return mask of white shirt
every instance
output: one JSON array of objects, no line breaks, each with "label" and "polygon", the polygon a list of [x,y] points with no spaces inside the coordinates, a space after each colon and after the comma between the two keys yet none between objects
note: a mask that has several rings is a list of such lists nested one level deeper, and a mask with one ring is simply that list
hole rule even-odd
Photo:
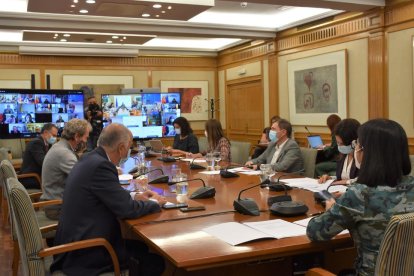
[{"label": "white shirt", "polygon": [[353,161],[354,160],[349,160],[349,155],[347,155],[345,159],[341,174],[341,179],[344,180],[349,180],[350,178],[350,173]]},{"label": "white shirt", "polygon": [[286,143],[288,140],[287,138],[283,143],[279,145],[277,143],[276,146],[276,150],[272,159],[271,162],[272,165],[276,163],[280,154],[281,151],[283,147]]}]

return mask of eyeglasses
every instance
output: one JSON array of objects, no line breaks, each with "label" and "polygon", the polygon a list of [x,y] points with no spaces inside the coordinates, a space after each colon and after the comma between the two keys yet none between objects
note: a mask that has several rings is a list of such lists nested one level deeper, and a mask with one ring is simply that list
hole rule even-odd
[{"label": "eyeglasses", "polygon": [[362,144],[361,146],[358,141],[359,140],[353,140],[351,144],[351,147],[357,152],[361,151],[362,150],[363,150]]}]

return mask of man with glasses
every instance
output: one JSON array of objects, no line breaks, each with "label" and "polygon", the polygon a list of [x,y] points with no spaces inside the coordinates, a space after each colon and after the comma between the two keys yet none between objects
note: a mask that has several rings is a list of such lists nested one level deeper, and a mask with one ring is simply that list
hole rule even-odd
[{"label": "man with glasses", "polygon": [[298,144],[292,139],[291,140],[292,128],[290,122],[284,119],[280,119],[280,120],[272,124],[271,129],[269,132],[269,137],[271,141],[268,146],[265,152],[258,157],[250,161],[246,162],[246,166],[251,166],[256,170],[260,164],[271,164],[273,171],[278,172],[297,173],[304,172],[304,161]]},{"label": "man with glasses", "polygon": [[[40,135],[36,138],[32,140],[26,145],[26,149],[23,156],[23,163],[21,169],[21,174],[30,173],[35,173],[41,176],[43,161],[47,152],[51,146],[55,143],[57,139],[58,129],[53,123],[47,123],[42,127]],[[40,184],[33,178],[28,178],[26,179],[21,179],[22,184],[27,188],[40,188]]]}]

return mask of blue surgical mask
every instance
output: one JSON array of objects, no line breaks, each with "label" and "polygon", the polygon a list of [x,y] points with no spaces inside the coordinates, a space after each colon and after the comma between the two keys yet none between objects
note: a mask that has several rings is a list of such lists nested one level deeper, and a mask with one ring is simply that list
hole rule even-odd
[{"label": "blue surgical mask", "polygon": [[126,157],[120,159],[119,164],[119,166],[122,166],[130,157],[131,149],[129,149]]},{"label": "blue surgical mask", "polygon": [[51,136],[51,137],[47,139],[47,143],[51,145],[52,145],[56,142],[57,138],[53,136]]},{"label": "blue surgical mask", "polygon": [[277,142],[278,138],[277,136],[277,132],[273,130],[270,130],[269,133],[269,138],[271,142]]},{"label": "blue surgical mask", "polygon": [[179,128],[175,128],[175,133],[178,135],[182,134],[181,133],[181,129]]},{"label": "blue surgical mask", "polygon": [[346,145],[339,146],[338,144],[338,151],[343,154],[350,154],[353,150],[352,146],[351,145],[345,146]]}]

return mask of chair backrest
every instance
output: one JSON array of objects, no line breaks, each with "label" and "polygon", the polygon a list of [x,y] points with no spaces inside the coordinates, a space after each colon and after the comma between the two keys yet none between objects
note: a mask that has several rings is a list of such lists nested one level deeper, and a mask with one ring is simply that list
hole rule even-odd
[{"label": "chair backrest", "polygon": [[203,136],[204,137],[198,137],[198,141],[199,149],[200,152],[207,151],[208,147],[208,143],[207,138]]},{"label": "chair backrest", "polygon": [[9,158],[8,149],[3,147],[1,147],[0,150],[0,161],[5,160],[9,160]]},{"label": "chair backrest", "polygon": [[230,148],[231,154],[232,163],[243,164],[248,161],[248,160],[250,153],[251,143],[249,142],[234,141],[230,141],[231,145],[231,150]]},{"label": "chair backrest", "polygon": [[383,240],[382,240],[377,259],[375,269],[375,275],[379,276],[392,275],[414,275],[414,262],[411,260],[414,255],[414,213],[407,213],[409,214],[394,215],[391,219],[386,229]]},{"label": "chair backrest", "polygon": [[43,249],[43,244],[42,237],[31,200],[24,186],[15,178],[8,178],[7,183],[9,191],[9,197],[11,204],[11,213],[17,236],[21,260],[21,264],[23,275],[45,275],[45,267],[44,260],[38,257],[39,251]]},{"label": "chair backrest", "polygon": [[413,176],[414,176],[414,155],[410,155],[409,158],[410,156],[411,166],[411,170],[410,175]]},{"label": "chair backrest", "polygon": [[17,240],[16,231],[15,233],[13,218],[11,212],[12,212],[10,199],[9,196],[9,190],[7,184],[7,179],[12,178],[17,179],[17,175],[16,174],[13,166],[9,160],[2,160],[0,163],[0,176],[1,180],[3,183],[3,195],[6,199],[8,206],[9,212],[10,212],[9,216],[12,236],[13,240]]},{"label": "chair backrest", "polygon": [[306,148],[300,147],[304,162],[304,170],[305,168],[304,176],[312,178],[316,177],[315,176],[315,166],[317,154],[317,150],[315,149],[310,148]]}]

